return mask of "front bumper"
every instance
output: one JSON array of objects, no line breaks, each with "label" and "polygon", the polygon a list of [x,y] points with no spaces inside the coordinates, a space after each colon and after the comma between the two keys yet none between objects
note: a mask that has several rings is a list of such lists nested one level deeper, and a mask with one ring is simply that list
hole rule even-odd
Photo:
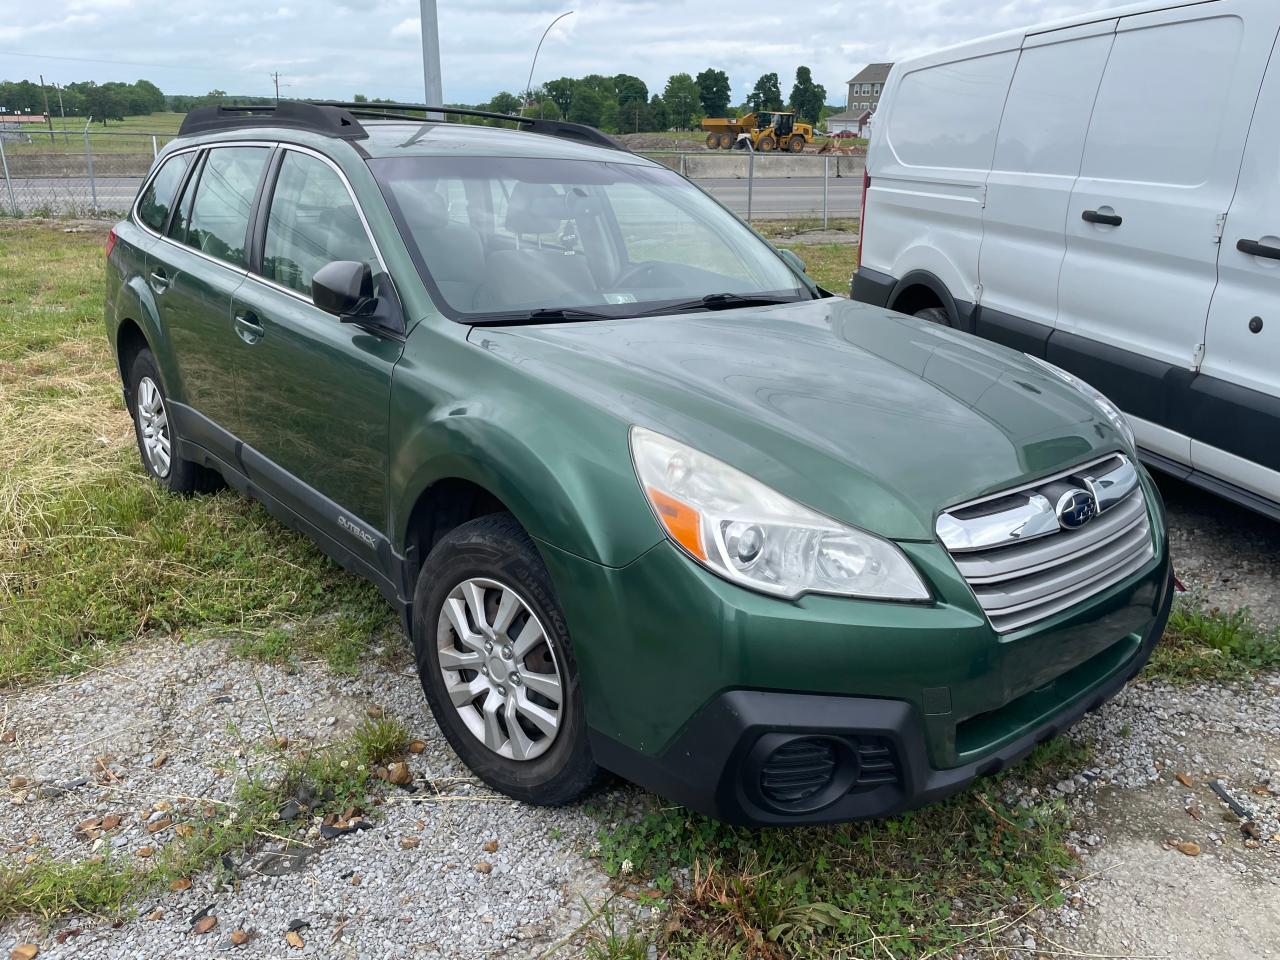
[{"label": "front bumper", "polygon": [[[791,602],[754,593],[719,579],[664,542],[624,568],[607,568],[540,544],[569,623],[594,755],[601,765],[663,795],[726,821],[757,824],[812,823],[880,816],[931,802],[1010,764],[1113,695],[1145,662],[1164,628],[1172,593],[1166,535],[1158,492],[1144,475],[1156,548],[1154,560],[1131,577],[1050,618],[1011,634],[996,634],[941,544],[901,543],[935,593],[930,604],[889,603],[810,595]],[[781,806],[760,792],[767,754],[797,737],[817,738],[834,753],[839,770],[837,794]]]},{"label": "front bumper", "polygon": [[[1041,689],[1024,696],[1059,705],[1016,738],[967,763],[939,770],[930,764],[920,711],[905,701],[747,690],[724,691],[707,704],[661,756],[649,757],[593,730],[591,745],[599,764],[674,801],[726,822],[756,826],[828,823],[891,815],[932,803],[958,792],[978,778],[990,776],[1023,759],[1038,745],[1056,736],[1115,695],[1146,663],[1167,622],[1173,593],[1171,576],[1162,592],[1158,612],[1144,637],[1128,637],[1048,685],[1062,690]],[[798,804],[777,804],[758,786],[770,752],[794,739],[835,742],[840,763],[856,768],[834,775],[831,787]],[[873,756],[876,775],[863,784],[857,767],[865,755]]]}]

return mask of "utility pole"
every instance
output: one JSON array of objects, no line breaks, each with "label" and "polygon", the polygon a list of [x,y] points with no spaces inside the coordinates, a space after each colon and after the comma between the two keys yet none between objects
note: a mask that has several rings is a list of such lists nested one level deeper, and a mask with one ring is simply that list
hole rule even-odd
[{"label": "utility pole", "polygon": [[[420,0],[420,18],[423,59],[425,103],[430,106],[444,106],[443,99],[437,9],[436,0]],[[442,119],[437,113],[428,112],[426,120],[438,120]]]},{"label": "utility pole", "polygon": [[39,76],[44,102],[44,111],[51,138],[50,142],[53,143],[53,130],[48,97],[42,74]]},{"label": "utility pole", "polygon": [[65,110],[63,104],[61,89],[59,85],[55,83],[55,89],[57,93],[65,141],[69,142],[69,135],[66,128],[65,117]]},{"label": "utility pole", "polygon": [[276,71],[269,75],[273,78],[275,89],[275,99],[277,106],[279,103],[280,73]]}]

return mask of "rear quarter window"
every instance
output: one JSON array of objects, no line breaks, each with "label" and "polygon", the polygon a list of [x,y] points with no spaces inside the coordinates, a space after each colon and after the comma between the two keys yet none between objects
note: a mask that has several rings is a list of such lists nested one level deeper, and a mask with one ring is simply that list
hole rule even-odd
[{"label": "rear quarter window", "polygon": [[138,207],[138,215],[143,224],[158,232],[163,231],[182,179],[192,160],[196,156],[195,152],[188,152],[171,157],[166,160],[141,196]]},{"label": "rear quarter window", "polygon": [[1018,54],[1012,51],[924,68],[908,73],[900,83],[890,114],[887,134],[889,145],[902,163],[910,166],[985,169],[990,167],[1002,108]]}]

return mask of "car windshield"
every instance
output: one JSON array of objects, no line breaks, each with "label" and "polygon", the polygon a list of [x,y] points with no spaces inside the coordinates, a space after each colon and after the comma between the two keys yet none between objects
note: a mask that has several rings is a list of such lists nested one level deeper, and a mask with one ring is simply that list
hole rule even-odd
[{"label": "car windshield", "polygon": [[369,162],[418,268],[445,314],[462,322],[541,322],[607,318],[690,309],[711,309],[813,298],[811,290],[774,250],[717,203],[671,170],[623,162],[466,156],[375,159]]}]

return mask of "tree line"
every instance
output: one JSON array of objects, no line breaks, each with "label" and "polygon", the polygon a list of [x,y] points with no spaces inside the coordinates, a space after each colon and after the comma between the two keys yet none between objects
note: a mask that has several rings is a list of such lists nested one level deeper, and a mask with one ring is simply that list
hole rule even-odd
[{"label": "tree line", "polygon": [[[579,78],[561,77],[520,95],[504,90],[483,104],[447,104],[507,114],[515,113],[587,124],[614,133],[696,128],[702,118],[791,109],[804,121],[817,124],[833,109],[826,106],[826,89],[812,79],[810,68],[802,65],[796,71],[789,98],[784,101],[778,73],[762,74],[742,103],[732,108],[732,90],[726,72],[710,67],[695,75],[681,72],[669,77],[661,91],[650,91],[643,79],[624,73],[609,76],[594,74]],[[97,83],[90,81],[70,83],[60,88],[23,80],[0,82],[0,107],[5,112],[44,113],[46,92],[52,114],[92,118],[102,122],[167,110],[184,113],[201,106],[222,103],[248,105],[273,103],[273,97],[232,96],[217,88],[203,95],[166,95],[151,81]],[[356,93],[353,99],[371,104],[392,102]]]},{"label": "tree line", "polygon": [[609,76],[594,74],[579,78],[564,77],[546,82],[522,96],[504,90],[476,108],[502,113],[518,113],[523,109],[527,115],[587,124],[611,133],[696,128],[703,117],[720,117],[791,108],[802,120],[817,124],[828,111],[825,88],[813,80],[809,66],[799,66],[788,99],[784,102],[778,73],[763,74],[742,103],[732,108],[732,89],[726,72],[710,67],[697,74],[677,73],[670,76],[661,91],[650,91],[642,79],[625,73]]}]

